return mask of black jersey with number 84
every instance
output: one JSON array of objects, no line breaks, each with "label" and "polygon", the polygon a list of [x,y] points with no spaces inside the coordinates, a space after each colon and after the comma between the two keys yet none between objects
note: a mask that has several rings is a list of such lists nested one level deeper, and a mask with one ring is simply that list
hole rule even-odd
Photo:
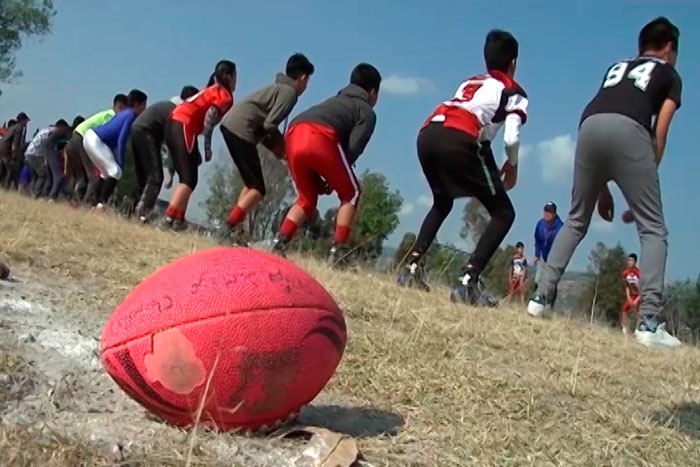
[{"label": "black jersey with number 84", "polygon": [[609,68],[597,94],[584,110],[580,121],[581,123],[589,116],[602,113],[617,113],[630,117],[652,132],[652,118],[658,114],[664,101],[669,98],[676,103],[678,109],[681,104],[681,78],[675,69],[664,60],[654,57],[642,56],[618,62]]}]

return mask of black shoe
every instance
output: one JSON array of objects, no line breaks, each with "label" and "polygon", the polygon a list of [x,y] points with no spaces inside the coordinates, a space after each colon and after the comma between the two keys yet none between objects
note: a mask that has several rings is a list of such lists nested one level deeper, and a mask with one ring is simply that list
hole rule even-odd
[{"label": "black shoe", "polygon": [[426,273],[423,265],[418,263],[414,263],[410,264],[407,264],[401,267],[397,279],[398,285],[405,287],[413,287],[426,292],[430,292],[430,287],[425,280]]},{"label": "black shoe", "polygon": [[273,240],[270,248],[270,252],[280,256],[286,258],[286,254],[290,241],[290,239],[284,237],[278,234],[277,234]]},{"label": "black shoe", "polygon": [[458,280],[456,285],[451,288],[450,295],[450,300],[454,303],[460,303],[475,306],[478,304],[481,293],[479,285],[479,275],[475,273],[465,272]]},{"label": "black shoe", "polygon": [[326,262],[327,265],[336,268],[342,269],[348,266],[349,262],[349,251],[346,245],[340,245],[334,244],[331,248],[327,257]]},{"label": "black shoe", "polygon": [[163,230],[169,230],[175,232],[180,232],[186,230],[187,226],[184,220],[177,219],[173,219],[167,216],[165,216],[159,227]]}]

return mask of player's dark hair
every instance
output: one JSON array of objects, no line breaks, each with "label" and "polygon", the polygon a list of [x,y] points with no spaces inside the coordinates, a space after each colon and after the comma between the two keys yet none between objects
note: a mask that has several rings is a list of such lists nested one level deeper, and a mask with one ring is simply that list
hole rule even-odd
[{"label": "player's dark hair", "polygon": [[487,34],[484,49],[484,57],[487,70],[494,70],[503,72],[507,72],[513,60],[518,58],[519,47],[517,41],[511,33],[505,31],[494,29]]},{"label": "player's dark hair", "polygon": [[8,128],[16,124],[17,122],[18,121],[14,119],[10,119],[7,123],[7,125],[6,127]]},{"label": "player's dark hair", "polygon": [[524,246],[523,242],[520,242],[520,241],[516,243],[516,248],[524,248]]},{"label": "player's dark hair", "polygon": [[314,65],[310,62],[306,56],[300,53],[295,53],[288,59],[285,72],[288,77],[295,80],[300,78],[305,75],[310,76],[314,73],[315,69]]},{"label": "player's dark hair", "polygon": [[636,254],[635,253],[631,253],[628,257],[628,258],[633,259],[636,263],[638,260],[638,258]]},{"label": "player's dark hair", "polygon": [[81,123],[85,121],[85,119],[83,116],[79,115],[74,118],[74,119],[71,127],[74,129],[81,124]]},{"label": "player's dark hair", "polygon": [[670,41],[673,51],[677,52],[678,48],[679,38],[680,33],[678,28],[665,17],[658,17],[644,26],[640,32],[638,42],[639,54],[649,50],[662,50]]},{"label": "player's dark hair", "polygon": [[221,83],[227,76],[232,75],[236,73],[236,66],[234,62],[227,60],[222,60],[217,63],[214,73],[210,77],[207,86],[211,86],[217,83]]},{"label": "player's dark hair", "polygon": [[60,119],[53,125],[57,127],[69,128],[69,125],[67,121],[63,119]]},{"label": "player's dark hair", "polygon": [[187,85],[182,88],[180,95],[180,98],[184,100],[185,100],[197,94],[199,91],[197,88],[191,85]]},{"label": "player's dark hair", "polygon": [[373,90],[379,91],[382,78],[378,70],[373,66],[367,63],[360,63],[351,71],[350,83],[358,86],[369,93]]},{"label": "player's dark hair", "polygon": [[119,103],[123,104],[125,106],[129,105],[128,104],[128,99],[126,95],[120,93],[115,96],[113,100],[113,105],[115,106]]},{"label": "player's dark hair", "polygon": [[145,103],[147,100],[147,95],[143,92],[137,89],[134,89],[129,92],[128,98],[128,102],[127,107],[133,107],[139,104]]}]

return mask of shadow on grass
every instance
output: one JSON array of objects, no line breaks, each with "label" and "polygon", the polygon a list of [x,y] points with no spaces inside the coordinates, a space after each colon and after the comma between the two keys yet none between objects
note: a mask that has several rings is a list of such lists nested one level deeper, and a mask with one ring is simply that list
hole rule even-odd
[{"label": "shadow on grass", "polygon": [[694,402],[684,403],[674,407],[659,409],[652,414],[652,420],[662,426],[675,429],[680,432],[694,439],[700,439],[700,403]]},{"label": "shadow on grass", "polygon": [[399,415],[395,413],[377,409],[356,407],[346,407],[334,405],[320,405],[318,406],[308,406],[303,409],[297,420],[300,424],[325,428],[335,432],[342,433],[354,437],[376,437],[385,435],[392,436],[397,435],[404,424],[404,419]]}]

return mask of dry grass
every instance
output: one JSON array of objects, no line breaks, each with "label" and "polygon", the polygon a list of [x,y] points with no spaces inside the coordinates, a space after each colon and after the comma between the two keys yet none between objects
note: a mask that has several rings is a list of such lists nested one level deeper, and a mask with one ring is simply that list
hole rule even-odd
[{"label": "dry grass", "polygon": [[[443,290],[428,294],[396,288],[393,278],[373,273],[338,273],[306,258],[293,258],[326,286],[346,311],[350,340],[338,373],[319,398],[323,403],[343,405],[345,409],[320,409],[313,415],[328,427],[361,436],[360,447],[372,465],[400,466],[451,465],[650,465],[697,466],[700,458],[700,350],[688,347],[675,352],[653,351],[641,347],[612,330],[561,319],[532,321],[519,309],[478,310],[451,305]],[[96,217],[58,205],[51,206],[0,193],[0,256],[12,264],[26,264],[34,270],[51,269],[55,274],[73,280],[89,279],[97,284],[94,319],[103,322],[113,308],[135,284],[162,265],[183,254],[210,246],[209,241],[200,237],[163,233],[112,218]],[[0,435],[0,452],[22,443],[22,461],[16,465],[77,465],[92,454],[83,440],[45,436],[25,439],[21,431],[5,427]],[[182,434],[173,429],[173,438],[182,441]]]}]

